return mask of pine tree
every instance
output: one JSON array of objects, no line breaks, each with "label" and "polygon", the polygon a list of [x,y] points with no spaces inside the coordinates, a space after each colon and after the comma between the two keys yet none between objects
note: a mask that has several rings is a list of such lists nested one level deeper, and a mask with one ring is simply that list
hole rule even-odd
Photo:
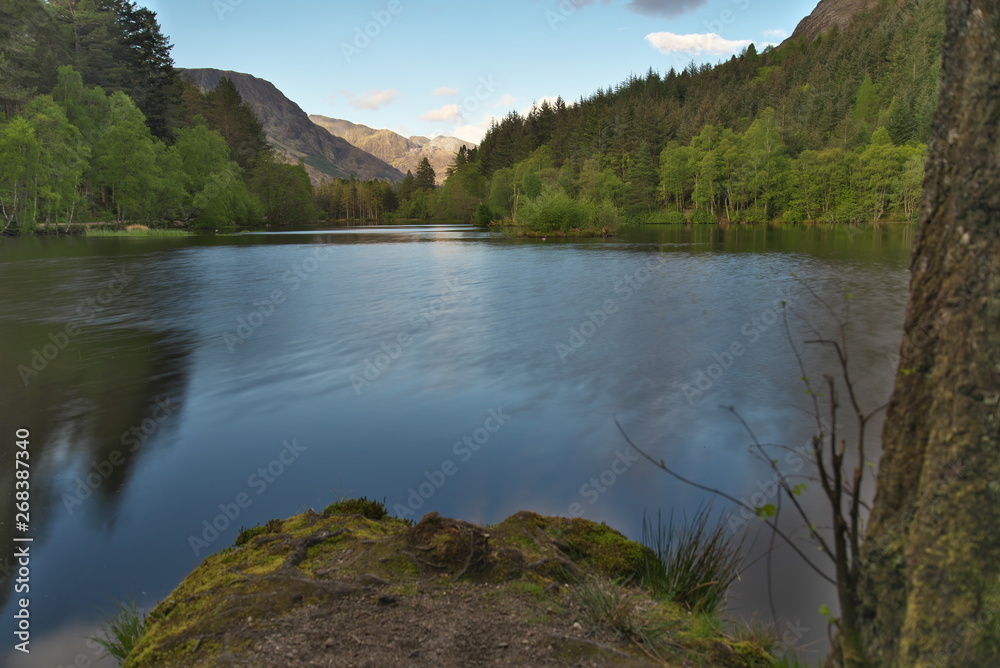
[{"label": "pine tree", "polygon": [[415,178],[415,190],[434,190],[436,183],[436,174],[428,159],[425,156],[420,163]]}]

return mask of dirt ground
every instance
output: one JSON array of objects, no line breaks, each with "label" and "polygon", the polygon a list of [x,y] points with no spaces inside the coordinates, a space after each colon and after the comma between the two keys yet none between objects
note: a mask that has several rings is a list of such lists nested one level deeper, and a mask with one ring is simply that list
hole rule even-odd
[{"label": "dirt ground", "polygon": [[[377,594],[342,598],[335,606],[306,606],[269,622],[253,651],[254,666],[373,668],[433,666],[499,666],[578,667],[617,666],[640,668],[661,665],[623,653],[627,642],[611,633],[588,628],[585,617],[568,592],[556,596],[557,605],[548,605],[529,593],[511,592],[508,587],[464,584],[445,590],[431,590],[404,597]],[[246,657],[233,657],[233,666],[246,664]],[[255,623],[247,622],[247,632],[253,636]]]}]

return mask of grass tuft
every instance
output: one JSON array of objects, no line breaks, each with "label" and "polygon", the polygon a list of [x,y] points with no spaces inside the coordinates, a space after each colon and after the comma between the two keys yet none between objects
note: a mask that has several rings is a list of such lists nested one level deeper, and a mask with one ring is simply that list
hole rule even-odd
[{"label": "grass tuft", "polygon": [[738,577],[744,558],[743,539],[730,535],[722,516],[712,523],[710,506],[702,506],[691,520],[675,521],[673,512],[665,525],[659,513],[655,524],[644,516],[642,542],[655,553],[656,558],[647,561],[642,577],[643,581],[656,595],[667,597],[695,612],[715,613],[724,605],[729,587]]},{"label": "grass tuft", "polygon": [[113,657],[121,666],[143,633],[147,620],[147,615],[140,613],[135,602],[121,603],[118,612],[106,621],[102,628],[101,635],[92,637],[104,650],[107,655]]},{"label": "grass tuft", "polygon": [[283,525],[282,521],[278,519],[271,519],[266,524],[248,528],[242,528],[235,542],[235,546],[241,546],[247,543],[254,538],[259,535],[275,533],[281,530]]},{"label": "grass tuft", "polygon": [[356,515],[360,515],[368,519],[379,521],[384,519],[388,516],[388,512],[385,506],[385,499],[381,502],[373,500],[369,500],[365,497],[359,498],[343,498],[331,504],[325,508],[324,514]]}]

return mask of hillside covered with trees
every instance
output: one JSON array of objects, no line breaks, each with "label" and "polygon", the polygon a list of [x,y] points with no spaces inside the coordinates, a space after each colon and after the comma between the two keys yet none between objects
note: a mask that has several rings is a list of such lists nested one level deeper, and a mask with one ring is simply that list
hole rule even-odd
[{"label": "hillside covered with trees", "polygon": [[[612,204],[628,216],[654,222],[765,222],[914,220],[920,199],[925,153],[939,84],[941,43],[944,27],[944,0],[899,3],[886,0],[859,14],[843,32],[835,28],[813,40],[803,36],[759,53],[752,44],[742,54],[716,66],[694,66],[661,74],[653,70],[572,104],[543,102],[525,116],[512,112],[489,129],[472,165],[487,182],[480,220],[506,218],[527,201],[569,196],[577,200]],[[481,185],[461,171],[456,175],[473,187]]]},{"label": "hillside covered with trees", "polygon": [[240,224],[301,222],[315,219],[311,186],[303,168],[276,161],[259,122],[229,79],[205,94],[177,75],[170,55],[171,47],[152,12],[129,0],[11,0],[0,7],[0,175],[0,231],[29,234],[41,223],[54,226],[96,220],[141,224],[175,221],[210,228]]},{"label": "hillside covered with trees", "polygon": [[373,220],[426,219],[517,223],[544,232],[573,228],[613,228],[621,221],[664,223],[914,221],[922,194],[923,167],[939,83],[945,0],[900,3],[883,0],[857,15],[843,30],[835,27],[814,39],[804,34],[761,52],[752,46],[725,62],[635,76],[576,102],[542,102],[525,115],[513,112],[493,124],[479,147],[460,151],[440,188],[428,163],[399,183],[336,178],[313,189],[302,166],[283,165],[268,145],[259,121],[228,78],[206,93],[177,75],[154,13],[129,0],[11,0],[0,9],[0,193],[0,225],[5,232],[30,232],[39,222],[59,225],[87,219],[149,224],[176,221],[208,227],[361,219]]}]

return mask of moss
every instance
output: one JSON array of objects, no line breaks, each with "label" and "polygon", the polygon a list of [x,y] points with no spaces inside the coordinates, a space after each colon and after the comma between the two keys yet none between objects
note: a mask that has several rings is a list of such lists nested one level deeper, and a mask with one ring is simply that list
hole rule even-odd
[{"label": "moss", "polygon": [[600,572],[613,579],[629,580],[639,578],[647,561],[656,557],[648,547],[629,540],[619,532],[605,525],[579,519],[575,519],[554,531],[554,536],[561,541],[560,547],[575,561],[582,561],[596,567]]},{"label": "moss", "polygon": [[732,649],[740,659],[745,666],[770,666],[774,659],[761,647],[748,641],[740,641],[732,644]]},{"label": "moss", "polygon": [[[607,582],[632,578],[649,551],[609,527],[584,520],[518,513],[490,530],[430,513],[416,527],[396,518],[369,519],[363,513],[327,514],[308,513],[243,532],[239,546],[208,558],[152,613],[145,632],[125,663],[130,667],[184,668],[238,663],[253,654],[258,641],[272,630],[277,618],[305,605],[332,606],[340,596],[414,597],[452,592],[482,597],[485,614],[496,597],[517,597],[531,604],[533,623],[544,624],[551,616],[565,613],[564,587],[550,585],[596,578]],[[655,602],[643,589],[634,590],[645,620],[652,627],[671,631],[671,646],[690,647],[714,660],[712,665],[751,666],[762,649],[743,642],[730,647],[717,627],[685,613],[672,604]]]}]

